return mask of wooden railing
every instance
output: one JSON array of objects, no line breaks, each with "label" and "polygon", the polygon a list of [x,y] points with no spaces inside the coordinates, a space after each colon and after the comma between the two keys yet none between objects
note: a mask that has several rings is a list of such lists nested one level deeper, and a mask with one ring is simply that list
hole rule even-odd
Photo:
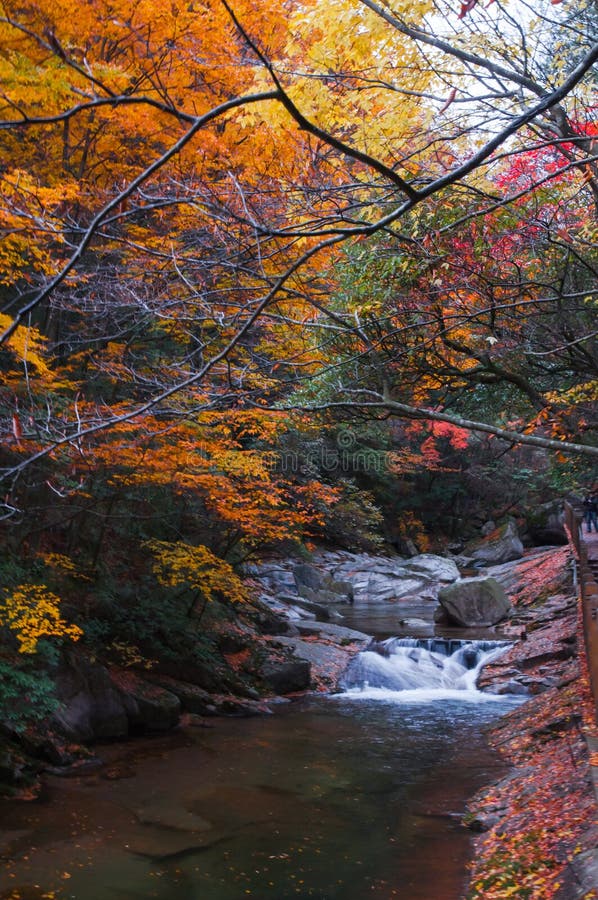
[{"label": "wooden railing", "polygon": [[569,502],[564,503],[565,525],[571,547],[574,554],[576,566],[576,576],[583,615],[583,626],[587,659],[591,685],[594,701],[596,722],[598,723],[598,584],[593,570],[588,560],[588,548],[583,538],[581,526],[583,519],[582,509]]}]

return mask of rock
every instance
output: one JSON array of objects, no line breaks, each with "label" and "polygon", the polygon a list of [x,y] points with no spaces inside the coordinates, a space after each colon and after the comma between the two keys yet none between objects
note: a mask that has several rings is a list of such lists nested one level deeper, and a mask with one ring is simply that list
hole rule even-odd
[{"label": "rock", "polygon": [[35,785],[38,789],[37,776],[41,767],[38,761],[27,756],[21,748],[7,742],[0,743],[0,796],[12,793],[11,789]]},{"label": "rock", "polygon": [[496,624],[508,616],[512,609],[504,590],[495,578],[465,578],[440,589],[439,596],[439,601],[451,623],[464,627],[491,626]]},{"label": "rock", "polygon": [[241,698],[231,695],[213,696],[214,704],[215,714],[224,716],[245,717],[250,717],[268,715],[272,713],[270,708],[265,702]]},{"label": "rock", "polygon": [[467,570],[471,569],[475,567],[475,560],[470,556],[464,553],[459,553],[453,557],[453,562],[456,564],[460,571]]},{"label": "rock", "polygon": [[312,565],[306,564],[299,564],[294,567],[293,572],[293,576],[298,589],[302,587],[306,587],[318,592],[323,587],[323,576],[319,569]]},{"label": "rock", "polygon": [[467,554],[473,559],[474,563],[490,566],[508,562],[522,558],[524,550],[523,545],[518,535],[514,521],[510,520],[507,524],[491,532],[479,543],[467,546]]},{"label": "rock", "polygon": [[331,579],[327,584],[328,590],[334,593],[344,595],[350,602],[354,602],[354,588],[352,583],[347,580],[337,580]]},{"label": "rock", "polygon": [[164,731],[169,730],[177,725],[181,709],[180,699],[170,691],[152,683],[142,680],[138,675],[127,670],[110,672],[112,680],[120,689],[125,699],[130,729],[137,731]]},{"label": "rock", "polygon": [[574,855],[570,860],[559,879],[560,883],[559,889],[554,895],[554,900],[589,900],[595,892],[598,884],[598,861],[597,836],[594,830],[592,837],[594,846],[589,849]]},{"label": "rock", "polygon": [[314,604],[321,606],[332,605],[336,605],[350,602],[347,595],[322,588],[317,590],[304,585],[299,585],[298,589],[300,596]]},{"label": "rock", "polygon": [[[296,598],[293,604],[313,614],[318,621],[329,621],[332,619],[342,620],[342,616],[337,612],[322,604],[303,598]],[[288,628],[286,632],[291,637],[291,632]],[[278,634],[284,633],[279,630]],[[316,592],[312,592],[317,596]]]},{"label": "rock", "polygon": [[248,649],[252,646],[254,639],[253,635],[247,631],[240,630],[238,627],[234,629],[228,629],[219,633],[217,638],[218,648],[223,654],[236,654]]},{"label": "rock", "polygon": [[464,548],[464,544],[462,540],[455,540],[446,545],[446,550],[453,555],[457,555],[462,552],[463,548]]},{"label": "rock", "polygon": [[181,718],[181,726],[184,728],[211,728],[214,726],[201,715],[193,713],[186,713]]},{"label": "rock", "polygon": [[456,581],[460,576],[459,570],[453,560],[440,556],[432,554],[421,554],[409,560],[404,564],[404,568],[411,573],[420,573],[428,577],[433,580],[449,583]]},{"label": "rock", "polygon": [[[368,645],[372,640],[371,636],[359,631],[340,625],[333,623],[313,623],[312,626],[318,633],[322,640],[336,643],[342,645],[357,644]],[[300,631],[303,629],[299,626]]]},{"label": "rock", "polygon": [[113,682],[107,669],[102,665],[92,662],[76,650],[68,653],[63,659],[56,678],[56,695],[61,705],[59,710],[53,715],[53,722],[69,740],[77,742],[87,742],[102,739],[122,738],[128,734],[129,726],[128,705],[122,692]]},{"label": "rock", "polygon": [[267,687],[277,694],[287,694],[307,689],[310,685],[311,669],[309,662],[303,659],[281,660],[283,661],[270,660],[261,667],[260,675]]},{"label": "rock", "polygon": [[[159,686],[143,680],[130,670],[109,670],[105,667],[88,659],[79,650],[72,650],[64,657],[56,677],[56,693],[61,705],[53,717],[54,726],[69,740],[84,743],[125,737],[132,731],[161,731],[170,729],[177,724],[180,710],[180,702],[175,695]],[[71,764],[71,760],[53,759],[54,763],[62,766]]]},{"label": "rock", "polygon": [[500,695],[506,695],[504,694],[525,696],[530,694],[529,688],[520,682],[514,679],[511,679],[507,681],[498,681],[493,683],[489,689],[489,693]]},{"label": "rock", "polygon": [[479,812],[471,818],[466,819],[465,823],[470,830],[477,833],[483,833],[490,830],[492,827],[500,822],[502,817],[496,813],[489,813]]},{"label": "rock", "polygon": [[314,602],[294,595],[287,595],[281,594],[276,600],[282,602],[286,605],[286,613],[292,621],[291,629],[287,634],[293,637],[293,631],[302,620],[315,620],[317,614],[309,608]]},{"label": "rock", "polygon": [[431,625],[429,621],[418,618],[408,618],[399,620],[399,626],[412,629],[430,629]]},{"label": "rock", "polygon": [[308,663],[310,667],[311,686],[334,691],[338,690],[340,679],[352,656],[369,645],[372,639],[369,635],[341,626],[330,623],[312,622],[309,626],[300,624],[299,628],[306,640],[299,638],[281,637],[276,639],[276,643],[292,651],[295,657]]},{"label": "rock", "polygon": [[439,603],[434,611],[433,618],[433,623],[441,625],[447,625],[452,624],[448,616],[446,609]]},{"label": "rock", "polygon": [[429,578],[420,574],[418,578],[413,572],[408,575],[405,570],[403,577],[397,577],[396,573],[392,578],[382,574],[374,573],[369,577],[366,589],[364,593],[376,600],[392,600],[404,597],[418,594],[427,583]]},{"label": "rock", "polygon": [[67,778],[73,778],[78,777],[83,774],[87,774],[102,768],[104,764],[102,758],[95,756],[82,759],[78,759],[68,764],[60,766],[58,765],[49,765],[44,767],[44,772],[58,777]]},{"label": "rock", "polygon": [[[256,615],[256,623],[261,634],[271,635],[284,634],[290,633],[294,627],[290,623],[282,614],[278,614],[270,610],[261,612]],[[298,603],[298,599],[294,598],[293,602]]]},{"label": "rock", "polygon": [[166,690],[178,698],[183,709],[190,713],[198,715],[213,715],[215,711],[213,696],[199,686],[178,680],[169,676],[158,674],[153,675],[150,671],[147,677],[154,684]]},{"label": "rock", "polygon": [[354,597],[353,584],[347,580],[335,580],[327,571],[322,571],[314,565],[304,564],[294,566],[293,573],[298,593],[305,598],[317,603],[327,603],[352,602]]},{"label": "rock", "polygon": [[13,784],[23,780],[24,775],[25,765],[22,755],[18,755],[13,751],[9,751],[8,747],[0,748],[0,782]]},{"label": "rock", "polygon": [[292,572],[280,567],[270,567],[253,566],[252,571],[253,577],[257,577],[275,593],[281,590],[293,592],[296,588],[296,582]]}]

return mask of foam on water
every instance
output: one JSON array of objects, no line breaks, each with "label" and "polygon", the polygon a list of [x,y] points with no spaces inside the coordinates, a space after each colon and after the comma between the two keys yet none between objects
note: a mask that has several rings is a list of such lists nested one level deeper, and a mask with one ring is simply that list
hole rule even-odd
[{"label": "foam on water", "polygon": [[508,643],[495,641],[465,641],[429,639],[390,638],[355,656],[342,680],[343,696],[357,699],[387,701],[398,703],[428,703],[439,700],[455,700],[478,703],[505,699],[493,694],[479,691],[475,685],[481,668],[506,650]]}]

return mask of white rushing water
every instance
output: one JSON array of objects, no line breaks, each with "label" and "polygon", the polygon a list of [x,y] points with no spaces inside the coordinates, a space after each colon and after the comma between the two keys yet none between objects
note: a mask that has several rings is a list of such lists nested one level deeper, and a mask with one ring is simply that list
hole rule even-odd
[{"label": "white rushing water", "polygon": [[469,641],[432,639],[390,638],[357,655],[349,667],[342,681],[343,696],[361,699],[391,701],[397,703],[419,703],[447,699],[474,702],[482,702],[504,699],[494,694],[479,691],[476,687],[477,678],[482,667],[503,653],[509,646],[508,642],[488,641]]}]

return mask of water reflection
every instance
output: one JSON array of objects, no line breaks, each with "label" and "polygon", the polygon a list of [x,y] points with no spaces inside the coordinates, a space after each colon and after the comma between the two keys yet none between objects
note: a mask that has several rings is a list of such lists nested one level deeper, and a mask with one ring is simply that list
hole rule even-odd
[{"label": "water reflection", "polygon": [[273,716],[250,720],[217,720],[211,729],[197,729],[148,743],[106,748],[107,768],[89,777],[50,782],[44,802],[27,805],[4,804],[0,809],[4,831],[4,853],[15,860],[1,875],[2,896],[73,898],[79,900],[154,898],[161,900],[218,900],[308,898],[324,900],[364,900],[368,897],[408,900],[458,900],[462,892],[469,837],[459,820],[465,798],[480,785],[498,776],[497,761],[484,746],[481,729],[510,705],[508,700],[476,707],[453,700],[427,706],[359,703],[347,698],[314,697],[282,708]]}]

